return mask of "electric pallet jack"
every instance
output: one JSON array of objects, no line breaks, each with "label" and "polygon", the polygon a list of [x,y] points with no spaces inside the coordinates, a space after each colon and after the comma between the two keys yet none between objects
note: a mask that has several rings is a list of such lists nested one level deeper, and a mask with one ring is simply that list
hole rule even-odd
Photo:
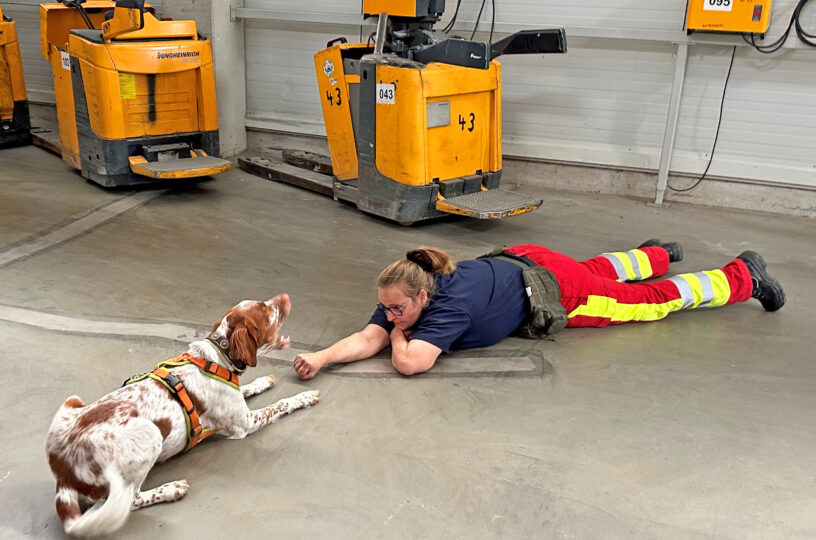
[{"label": "electric pallet jack", "polygon": [[28,106],[15,22],[4,15],[0,6],[0,146],[23,144],[31,143],[30,124]]},{"label": "electric pallet jack", "polygon": [[56,100],[61,154],[64,161],[81,171],[82,176],[106,187],[131,185],[162,180],[172,180],[213,175],[229,168],[230,163],[217,157],[219,144],[213,67],[210,42],[198,34],[194,21],[160,21],[153,15],[153,8],[142,0],[67,0],[61,3],[40,4],[41,53],[52,66]]},{"label": "electric pallet jack", "polygon": [[494,59],[503,54],[566,53],[566,37],[563,29],[522,31],[492,44],[457,38],[432,29],[444,13],[445,0],[363,0],[363,16],[379,18],[374,43],[347,43],[345,38],[335,39],[315,55],[315,66],[331,158],[298,151],[283,151],[283,163],[261,157],[239,159],[239,166],[261,176],[305,187],[357,205],[360,210],[404,224],[455,214],[478,218],[500,218],[535,210],[543,201],[499,189],[502,170],[501,137],[501,86],[500,63]]}]

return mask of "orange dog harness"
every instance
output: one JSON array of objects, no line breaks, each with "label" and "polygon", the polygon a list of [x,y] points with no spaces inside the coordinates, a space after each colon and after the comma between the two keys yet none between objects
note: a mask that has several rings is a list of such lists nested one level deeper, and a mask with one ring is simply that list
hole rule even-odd
[{"label": "orange dog harness", "polygon": [[187,427],[188,443],[184,451],[191,449],[203,440],[217,432],[212,429],[202,427],[197,410],[181,380],[169,370],[173,368],[190,364],[196,365],[205,375],[224,383],[240,391],[239,383],[237,375],[218,364],[185,353],[180,356],[157,364],[156,368],[151,372],[135,376],[125,381],[124,386],[149,378],[154,379],[166,387],[182,406]]}]

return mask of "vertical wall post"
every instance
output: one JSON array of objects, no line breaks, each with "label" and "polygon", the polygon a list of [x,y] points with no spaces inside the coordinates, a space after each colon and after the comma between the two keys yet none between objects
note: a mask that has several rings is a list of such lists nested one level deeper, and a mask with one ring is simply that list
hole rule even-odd
[{"label": "vertical wall post", "polygon": [[675,62],[675,72],[668,111],[660,160],[656,192],[655,205],[659,206],[663,204],[663,199],[667,185],[675,139],[685,74],[687,65],[688,49],[688,42],[679,42],[677,46],[677,50]]},{"label": "vertical wall post", "polygon": [[231,13],[233,7],[243,7],[243,0],[211,0],[213,57],[216,85],[220,147],[221,156],[232,156],[246,149],[247,141],[245,124],[246,106],[246,72],[244,19],[232,20]]}]

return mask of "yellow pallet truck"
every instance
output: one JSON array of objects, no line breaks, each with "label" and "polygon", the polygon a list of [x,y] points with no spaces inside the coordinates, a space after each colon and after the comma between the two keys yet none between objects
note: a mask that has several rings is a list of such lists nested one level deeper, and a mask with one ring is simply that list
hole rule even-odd
[{"label": "yellow pallet truck", "polygon": [[106,187],[111,187],[213,175],[229,168],[230,163],[217,157],[219,145],[214,75],[210,42],[198,34],[194,21],[160,21],[154,16],[152,8],[142,0],[67,0],[61,3],[40,4],[41,53],[52,66],[57,109],[60,147],[63,160],[81,171],[82,176]]},{"label": "yellow pallet truck", "polygon": [[501,135],[501,66],[495,58],[503,54],[566,53],[566,37],[563,29],[522,31],[492,44],[467,40],[432,30],[444,12],[445,0],[363,0],[363,16],[379,18],[374,43],[347,43],[343,37],[332,41],[315,55],[315,65],[331,159],[295,151],[283,152],[284,164],[262,157],[241,158],[238,165],[261,176],[309,188],[355,204],[360,210],[404,224],[455,214],[484,219],[506,217],[537,209],[543,201],[499,189],[502,170]]},{"label": "yellow pallet truck", "polygon": [[27,97],[24,82],[23,73],[15,22],[4,15],[0,6],[0,146],[27,144],[31,142],[30,125]]}]

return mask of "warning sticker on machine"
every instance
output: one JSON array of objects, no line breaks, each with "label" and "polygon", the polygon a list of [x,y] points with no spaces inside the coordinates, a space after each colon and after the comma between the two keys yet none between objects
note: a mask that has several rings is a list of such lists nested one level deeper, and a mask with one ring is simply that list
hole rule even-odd
[{"label": "warning sticker on machine", "polygon": [[732,11],[733,4],[733,0],[704,0],[703,10],[720,11],[725,11],[729,12]]},{"label": "warning sticker on machine", "polygon": [[427,127],[429,128],[448,126],[450,123],[450,103],[449,99],[444,101],[433,102],[427,103],[426,107],[427,111]]},{"label": "warning sticker on machine", "polygon": [[64,51],[60,51],[61,61],[61,67],[66,70],[70,71],[71,70],[70,59],[70,54]]},{"label": "warning sticker on machine", "polygon": [[134,99],[136,96],[135,74],[120,72],[119,75],[120,93],[121,99]]},{"label": "warning sticker on machine", "polygon": [[378,83],[376,86],[376,104],[395,104],[395,83]]}]

